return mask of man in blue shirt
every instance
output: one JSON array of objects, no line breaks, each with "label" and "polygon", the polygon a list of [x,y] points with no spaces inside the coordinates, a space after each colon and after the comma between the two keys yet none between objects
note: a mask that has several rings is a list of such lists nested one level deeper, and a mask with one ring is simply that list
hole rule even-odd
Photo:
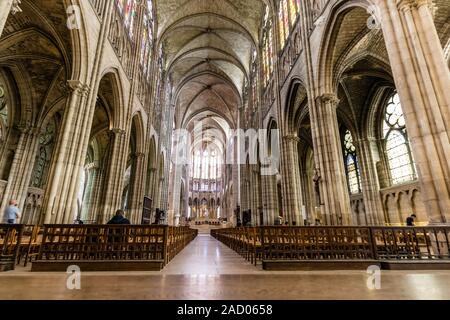
[{"label": "man in blue shirt", "polygon": [[10,204],[5,210],[5,212],[8,224],[16,224],[20,218],[20,211],[17,205],[17,201],[16,200],[12,200],[11,199]]}]

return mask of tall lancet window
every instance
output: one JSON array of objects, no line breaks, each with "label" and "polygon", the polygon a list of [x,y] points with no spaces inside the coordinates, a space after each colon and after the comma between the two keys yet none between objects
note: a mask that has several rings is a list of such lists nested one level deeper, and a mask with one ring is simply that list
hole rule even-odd
[{"label": "tall lancet window", "polygon": [[197,150],[194,152],[193,161],[191,165],[191,174],[194,179],[210,180],[221,179],[221,171],[222,159],[220,156],[219,149],[215,148],[211,150],[202,150],[204,151]]},{"label": "tall lancet window", "polygon": [[357,194],[361,192],[360,174],[359,169],[358,161],[356,152],[356,148],[354,144],[353,139],[351,132],[348,129],[345,134],[344,141],[344,153],[346,170],[348,182],[349,189],[351,194]]},{"label": "tall lancet window", "polygon": [[286,43],[286,41],[290,34],[292,29],[294,26],[298,16],[300,7],[300,2],[297,0],[280,0],[278,9],[279,29],[280,44],[280,48],[283,49]]},{"label": "tall lancet window", "polygon": [[412,156],[406,128],[406,123],[399,96],[396,92],[390,99],[385,109],[385,115],[383,123],[383,131],[385,147],[385,152],[387,159],[391,181],[393,185],[399,184],[415,180],[416,178],[416,171],[414,161]]},{"label": "tall lancet window", "polygon": [[150,77],[150,73],[149,73],[152,61],[153,36],[153,27],[154,23],[153,18],[153,5],[151,0],[147,0],[147,7],[144,14],[144,22],[143,20],[144,25],[142,37],[143,37],[141,48],[140,64],[144,74],[145,76],[146,74],[148,81]]},{"label": "tall lancet window", "polygon": [[264,18],[263,27],[263,33],[262,42],[263,46],[262,55],[262,62],[263,70],[264,86],[266,86],[270,79],[273,72],[273,57],[274,59],[273,46],[272,23],[269,14],[269,10],[266,6],[266,13]]},{"label": "tall lancet window", "polygon": [[117,6],[120,13],[123,17],[123,20],[125,27],[128,31],[130,37],[133,37],[134,25],[134,21],[136,17],[136,11],[137,7],[136,0],[116,0],[116,6]]}]

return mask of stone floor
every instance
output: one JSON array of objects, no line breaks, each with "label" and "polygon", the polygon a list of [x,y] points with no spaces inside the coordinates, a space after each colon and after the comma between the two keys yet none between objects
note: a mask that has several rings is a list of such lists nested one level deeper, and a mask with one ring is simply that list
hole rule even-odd
[{"label": "stone floor", "polygon": [[234,252],[208,235],[201,235],[178,255],[162,272],[102,273],[81,273],[81,290],[68,290],[66,284],[68,275],[64,273],[30,273],[29,269],[19,268],[15,271],[0,274],[0,299],[125,299],[129,300],[142,299],[208,299],[240,300],[259,299],[287,300],[312,299],[450,299],[450,271],[383,271],[381,277],[381,290],[367,288],[368,275],[366,271],[308,272],[267,272],[247,262]]}]

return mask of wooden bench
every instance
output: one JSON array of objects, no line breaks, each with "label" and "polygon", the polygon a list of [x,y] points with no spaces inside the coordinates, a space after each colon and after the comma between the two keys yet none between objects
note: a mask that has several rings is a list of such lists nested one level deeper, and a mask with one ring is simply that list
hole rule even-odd
[{"label": "wooden bench", "polygon": [[198,232],[185,227],[177,228],[165,226],[150,226],[80,225],[45,225],[42,239],[42,244],[37,258],[32,265],[32,271],[65,271],[68,266],[75,265],[86,271],[159,271],[168,263],[191,241],[195,238]]},{"label": "wooden bench", "polygon": [[450,262],[449,250],[450,246],[450,227],[445,226],[419,227],[359,227],[331,226],[303,227],[270,226],[266,227],[221,229],[212,231],[213,237],[222,242],[253,263],[261,261],[264,269],[271,270],[319,270],[363,269],[370,265],[378,265],[388,269],[447,269]]}]

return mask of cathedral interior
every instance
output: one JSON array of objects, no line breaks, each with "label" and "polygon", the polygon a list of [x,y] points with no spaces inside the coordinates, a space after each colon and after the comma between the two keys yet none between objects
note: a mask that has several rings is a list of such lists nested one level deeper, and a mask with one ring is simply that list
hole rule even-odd
[{"label": "cathedral interior", "polygon": [[[218,277],[212,284],[221,288],[222,295],[196,293],[204,283],[183,278],[193,298],[266,298],[251,285],[273,292],[268,297],[285,299],[350,297],[417,299],[431,286],[430,298],[450,299],[450,271],[425,271],[420,268],[450,269],[450,1],[444,0],[4,0],[0,0],[0,224],[0,246],[8,248],[10,231],[20,235],[12,251],[21,262],[15,267],[1,267],[9,261],[0,257],[0,278],[0,296],[32,299],[43,294],[39,290],[23,291],[31,282],[36,286],[54,280],[45,293],[46,298],[117,298],[106,278],[116,276],[118,286],[136,286],[129,298],[184,298],[188,291],[175,293],[166,287],[177,287],[176,274],[212,274]],[[162,258],[145,258],[147,268],[162,259],[163,271],[145,271],[156,275],[150,292],[141,281],[147,273],[132,276],[105,274],[99,278],[94,273],[82,291],[71,294],[58,287],[66,273],[47,273],[41,278],[32,271],[49,271],[69,260],[57,245],[77,241],[101,237],[91,229],[104,227],[120,211],[130,222],[130,234],[144,238],[162,232],[168,244]],[[302,282],[304,286],[328,286],[331,274],[284,274],[304,260],[312,260],[312,268],[323,269],[317,259],[329,259],[320,245],[327,242],[336,252],[334,263],[346,259],[355,264],[347,279],[333,280],[328,292],[298,291],[295,283]],[[365,272],[368,261],[393,269],[401,266],[407,259],[415,273],[385,274],[385,286],[375,293],[366,288]],[[13,232],[8,214],[15,199],[19,213]],[[81,269],[91,270],[90,256],[80,262]],[[119,253],[103,256],[102,261],[118,259]],[[242,278],[220,279],[220,275],[246,275]],[[419,285],[407,280],[417,276]],[[342,286],[354,288],[342,294]],[[27,277],[8,277],[19,272]],[[20,244],[22,235],[30,244]],[[159,274],[170,277],[164,283]],[[240,284],[247,289],[233,291]]]}]

